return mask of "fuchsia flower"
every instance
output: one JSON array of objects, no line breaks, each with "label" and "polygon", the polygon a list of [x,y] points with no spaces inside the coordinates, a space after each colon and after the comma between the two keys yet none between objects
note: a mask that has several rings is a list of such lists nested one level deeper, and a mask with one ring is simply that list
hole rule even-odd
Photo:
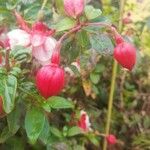
[{"label": "fuchsia flower", "polygon": [[120,64],[125,68],[129,69],[127,70],[132,70],[136,62],[136,51],[135,47],[131,45],[132,44],[125,42],[123,42],[119,44],[115,47],[114,52],[114,57],[118,62]]},{"label": "fuchsia flower", "polygon": [[88,114],[84,111],[82,110],[80,113],[80,118],[78,122],[78,127],[82,129],[83,132],[89,132],[91,130],[90,126],[91,128],[91,123],[90,123]]},{"label": "fuchsia flower", "polygon": [[116,46],[114,50],[114,57],[120,65],[129,70],[132,70],[136,62],[136,49],[132,44],[125,42],[123,38],[119,35],[116,35],[115,39],[116,43]]},{"label": "fuchsia flower", "polygon": [[36,78],[36,84],[37,88],[42,96],[47,99],[48,97],[53,96],[59,94],[59,92],[63,89],[64,85],[64,71],[63,69],[59,67],[59,63],[60,55],[58,50],[55,50],[52,56],[52,63],[48,65],[43,66],[37,73]]},{"label": "fuchsia flower", "polygon": [[115,136],[111,134],[107,136],[106,139],[108,143],[112,145],[116,144],[117,140]]},{"label": "fuchsia flower", "polygon": [[71,17],[76,18],[80,16],[83,12],[84,8],[84,0],[64,0],[64,8],[67,15]]},{"label": "fuchsia flower", "polygon": [[21,29],[15,29],[11,31],[7,34],[9,40],[10,46],[12,49],[16,46],[23,46],[27,47],[31,46],[32,50],[32,55],[43,65],[49,64],[50,62],[53,51],[56,45],[56,41],[52,36],[52,35],[54,32],[54,30],[49,29],[45,24],[41,22],[37,22],[34,24],[33,25],[31,29],[28,26],[21,16],[16,12],[15,13],[16,17]]}]

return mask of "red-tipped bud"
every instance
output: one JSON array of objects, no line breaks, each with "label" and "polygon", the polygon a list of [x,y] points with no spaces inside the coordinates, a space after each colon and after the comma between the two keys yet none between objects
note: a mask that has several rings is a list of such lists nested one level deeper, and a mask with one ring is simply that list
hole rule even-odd
[{"label": "red-tipped bud", "polygon": [[112,145],[116,144],[117,140],[115,136],[111,134],[107,136],[106,139],[108,143]]},{"label": "red-tipped bud", "polygon": [[63,89],[64,85],[64,70],[57,65],[55,64],[52,64],[44,66],[37,72],[36,79],[36,84],[37,88],[42,96],[46,98],[47,99],[48,97],[56,95]]},{"label": "red-tipped bud", "polygon": [[127,70],[132,70],[136,62],[136,51],[135,47],[131,45],[132,44],[125,42],[123,42],[119,44],[118,43],[114,50],[114,57],[118,62],[119,64],[123,66],[123,67],[129,69]]},{"label": "red-tipped bud", "polygon": [[76,18],[80,16],[83,12],[84,8],[84,0],[64,0],[64,8],[67,15],[71,17]]}]

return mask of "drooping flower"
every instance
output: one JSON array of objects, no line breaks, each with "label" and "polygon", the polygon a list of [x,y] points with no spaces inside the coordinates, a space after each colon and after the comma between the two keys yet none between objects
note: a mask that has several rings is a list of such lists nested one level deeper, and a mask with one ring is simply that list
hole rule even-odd
[{"label": "drooping flower", "polygon": [[116,144],[117,140],[115,136],[111,134],[107,136],[106,139],[108,143],[112,145]]},{"label": "drooping flower", "polygon": [[130,43],[125,42],[121,42],[118,44],[117,45],[114,50],[114,57],[118,62],[120,65],[129,70],[132,70],[136,62],[136,51],[135,47],[130,44]]},{"label": "drooping flower", "polygon": [[51,65],[46,65],[41,68],[37,73],[36,78],[36,84],[37,88],[42,96],[47,99],[48,97],[53,96],[59,94],[59,92],[63,89],[64,85],[64,70],[61,68],[56,64],[49,64]]},{"label": "drooping flower", "polygon": [[53,51],[56,45],[56,41],[52,36],[52,35],[54,32],[54,30],[47,28],[49,27],[42,22],[37,22],[33,24],[32,28],[29,28],[28,26],[22,17],[16,12],[15,13],[16,17],[21,29],[15,29],[11,31],[7,34],[9,39],[10,47],[13,48],[16,46],[23,46],[27,47],[31,46],[32,50],[32,55],[43,65],[49,64],[52,56]]},{"label": "drooping flower", "polygon": [[84,8],[84,0],[64,0],[64,8],[67,15],[71,17],[76,18],[80,16],[83,12]]},{"label": "drooping flower", "polygon": [[84,111],[82,110],[80,113],[80,117],[78,122],[78,126],[83,132],[87,132],[91,131],[91,123],[90,123],[88,114]]},{"label": "drooping flower", "polygon": [[60,93],[64,86],[65,82],[65,78],[64,69],[63,69],[59,66],[60,60],[60,45],[59,41],[56,45],[56,49],[54,51],[52,55],[51,62],[51,64],[43,66],[37,73],[36,78],[36,86],[38,90],[43,97],[47,99],[48,97],[53,96],[54,96]]}]

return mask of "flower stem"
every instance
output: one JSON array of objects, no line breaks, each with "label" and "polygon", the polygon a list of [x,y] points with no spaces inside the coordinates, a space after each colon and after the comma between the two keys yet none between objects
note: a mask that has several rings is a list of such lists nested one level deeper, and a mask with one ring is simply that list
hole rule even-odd
[{"label": "flower stem", "polygon": [[82,25],[78,25],[76,26],[67,32],[62,35],[59,40],[60,43],[62,43],[65,38],[69,35],[75,32],[76,32],[82,28]]},{"label": "flower stem", "polygon": [[[116,61],[114,59],[113,67],[112,76],[111,83],[110,96],[109,94],[108,106],[107,119],[105,132],[106,136],[109,135],[111,122],[112,111],[113,105],[113,98],[115,89],[115,85],[117,73],[117,66],[118,66]],[[122,19],[124,10],[125,0],[121,0],[120,3],[120,10],[119,25],[119,30],[121,33],[122,27]],[[107,143],[106,138],[104,139],[103,150],[107,150]]]},{"label": "flower stem", "polygon": [[[113,99],[115,87],[115,83],[117,74],[117,63],[114,59],[113,68],[112,77],[111,82],[111,86],[109,98],[108,105],[107,119],[105,132],[106,136],[109,135],[111,121],[112,111],[113,103]],[[107,142],[105,138],[104,141],[103,150],[106,150],[107,148]]]}]

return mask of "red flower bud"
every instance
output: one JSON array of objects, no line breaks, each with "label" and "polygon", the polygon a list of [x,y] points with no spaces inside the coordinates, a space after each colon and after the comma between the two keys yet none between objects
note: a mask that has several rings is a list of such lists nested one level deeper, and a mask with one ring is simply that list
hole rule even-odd
[{"label": "red flower bud", "polygon": [[116,144],[117,140],[115,136],[111,134],[107,136],[106,139],[108,143],[114,145],[112,144]]},{"label": "red flower bud", "polygon": [[64,8],[67,15],[71,17],[75,18],[79,17],[82,13],[84,9],[84,0],[64,0]]},{"label": "red flower bud", "polygon": [[118,62],[119,64],[123,66],[123,67],[129,69],[127,70],[132,70],[136,62],[136,51],[135,47],[131,45],[132,44],[125,42],[123,42],[119,44],[115,47],[114,52],[114,57]]},{"label": "red flower bud", "polygon": [[56,64],[51,64],[49,65],[44,66],[37,72],[36,79],[36,84],[37,88],[43,97],[48,98],[48,97],[56,95],[63,89],[64,85],[64,70],[61,68]]}]

